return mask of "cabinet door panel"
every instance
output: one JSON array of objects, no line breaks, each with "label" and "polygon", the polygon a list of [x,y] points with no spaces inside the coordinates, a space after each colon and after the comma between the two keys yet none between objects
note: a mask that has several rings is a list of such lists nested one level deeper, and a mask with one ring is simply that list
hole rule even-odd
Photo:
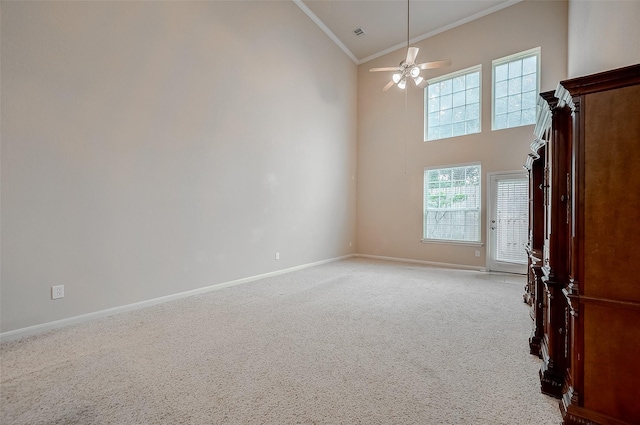
[{"label": "cabinet door panel", "polygon": [[637,423],[640,418],[640,404],[637,399],[638,382],[640,382],[640,369],[636,366],[638,353],[640,353],[640,310],[622,307],[615,304],[600,304],[594,301],[583,304],[584,325],[584,408],[631,423]]},{"label": "cabinet door panel", "polygon": [[637,269],[630,266],[640,264],[640,248],[629,249],[640,241],[640,198],[638,190],[640,186],[640,110],[640,85],[615,90],[611,90],[586,96],[584,104],[585,126],[584,151],[585,159],[584,169],[585,184],[584,214],[585,220],[584,243],[585,249],[584,258],[585,276],[583,284],[583,294],[590,296],[621,300],[640,301],[640,285],[631,283],[637,281]]}]

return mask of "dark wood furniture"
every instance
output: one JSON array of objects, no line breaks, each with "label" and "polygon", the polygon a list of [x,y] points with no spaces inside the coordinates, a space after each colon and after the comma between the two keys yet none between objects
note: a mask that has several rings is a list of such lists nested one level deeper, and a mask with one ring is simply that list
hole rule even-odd
[{"label": "dark wood furniture", "polygon": [[[542,197],[534,191],[532,202],[533,216],[531,234],[541,236],[541,241],[534,242],[532,236],[532,252],[529,257],[531,273],[536,278],[537,312],[534,324],[534,330],[538,335],[532,335],[530,346],[536,343],[539,335],[539,354],[543,361],[540,374],[542,392],[558,398],[562,397],[562,389],[567,367],[565,310],[565,300],[562,290],[569,284],[569,206],[571,173],[571,109],[566,105],[560,105],[553,91],[540,94],[538,106],[538,124],[535,129],[535,133],[539,140],[544,142],[545,155],[533,163],[530,174],[532,180],[541,179],[536,174],[536,169],[542,169],[542,181],[537,190],[542,192]],[[542,265],[536,261],[541,252]],[[542,223],[535,221],[537,216]],[[540,248],[534,245],[542,243]],[[530,184],[535,185],[537,181]]]},{"label": "dark wood furniture", "polygon": [[542,255],[544,243],[544,172],[546,163],[545,156],[544,139],[538,138],[531,145],[531,152],[528,157],[525,166],[529,174],[529,227],[528,244],[526,248],[528,256],[528,264],[527,283],[525,289],[524,300],[530,307],[530,314],[533,325],[531,335],[529,339],[530,353],[542,358],[542,341],[544,337],[543,305],[544,299],[542,277]]},{"label": "dark wood furniture", "polygon": [[[543,326],[539,353],[543,360],[540,374],[542,392],[561,398],[560,407],[565,425],[640,424],[640,277],[636,268],[640,262],[640,152],[640,64],[615,70],[563,81],[555,92],[542,94],[550,120],[540,113],[536,136],[544,141],[545,159],[543,206],[538,206],[533,195],[533,210],[544,213],[544,245],[542,250]],[[535,234],[540,224],[533,219],[530,234]],[[532,167],[529,178],[536,179]]]}]

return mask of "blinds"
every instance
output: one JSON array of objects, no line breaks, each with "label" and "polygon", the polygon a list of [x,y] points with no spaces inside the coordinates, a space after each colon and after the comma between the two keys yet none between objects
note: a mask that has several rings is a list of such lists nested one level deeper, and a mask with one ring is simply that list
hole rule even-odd
[{"label": "blinds", "polygon": [[497,180],[496,194],[497,198],[496,219],[496,261],[523,264],[527,264],[527,255],[525,249],[527,243],[528,227],[528,181],[525,179],[506,180]]},{"label": "blinds", "polygon": [[481,169],[479,164],[468,165],[435,169],[425,169],[424,192],[424,240],[440,240],[476,242],[480,242],[480,225]]}]

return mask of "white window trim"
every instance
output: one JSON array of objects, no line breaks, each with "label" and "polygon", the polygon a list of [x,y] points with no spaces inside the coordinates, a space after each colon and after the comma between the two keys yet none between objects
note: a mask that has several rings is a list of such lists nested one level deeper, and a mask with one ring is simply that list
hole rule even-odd
[{"label": "white window trim", "polygon": [[537,47],[528,50],[510,55],[502,58],[496,59],[492,61],[491,100],[491,131],[500,131],[518,127],[509,127],[498,129],[495,128],[495,70],[497,66],[516,60],[530,56],[537,55],[537,59],[536,63],[537,67],[536,73],[537,85],[537,91],[540,91],[541,56],[541,55],[541,47]]},{"label": "white window trim", "polygon": [[[423,225],[421,242],[425,244],[445,244],[456,245],[479,246],[485,246],[482,237],[482,210],[483,206],[482,189],[483,176],[482,173],[482,163],[479,161],[477,162],[442,165],[425,167],[423,170],[423,181],[422,188],[423,192],[422,213],[422,219]],[[468,167],[471,166],[480,166],[480,181],[478,186],[480,191],[479,198],[480,203],[479,207],[480,217],[478,227],[479,241],[467,241],[440,239],[428,239],[424,237],[425,231],[425,225],[424,221],[425,215],[425,205],[424,196],[425,188],[424,173],[429,170],[449,168]]]},{"label": "white window trim", "polygon": [[447,240],[425,239],[424,238],[420,240],[424,244],[439,244],[454,245],[473,246],[480,247],[484,246],[484,242],[477,242],[459,241]]},{"label": "white window trim", "polygon": [[[480,64],[444,75],[432,78],[426,81],[427,83],[424,90],[424,96],[423,109],[424,123],[423,136],[424,142],[434,142],[440,140],[449,139],[455,137],[462,137],[467,135],[483,133],[482,132],[482,65]],[[473,72],[479,72],[479,127],[480,132],[467,134],[460,136],[455,136],[430,140],[428,140],[428,86],[446,80],[455,78],[462,75],[469,74]]]}]

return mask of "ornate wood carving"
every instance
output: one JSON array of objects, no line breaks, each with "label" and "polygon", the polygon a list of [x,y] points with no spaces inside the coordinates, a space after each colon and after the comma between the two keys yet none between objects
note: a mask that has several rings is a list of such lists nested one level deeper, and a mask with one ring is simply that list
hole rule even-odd
[{"label": "ornate wood carving", "polygon": [[565,303],[562,291],[568,284],[569,270],[569,255],[567,249],[569,242],[569,226],[566,207],[570,198],[570,185],[567,185],[567,179],[570,174],[570,131],[566,131],[571,125],[571,111],[566,105],[560,106],[553,92],[546,92],[539,95],[546,105],[546,112],[540,112],[537,117],[542,121],[537,127],[538,131],[546,129],[544,136],[548,139],[543,188],[543,202],[545,207],[543,263],[541,280],[543,284],[545,302],[543,303],[544,333],[541,343],[541,351],[543,362],[540,372],[541,391],[546,394],[561,398],[567,365]]}]

